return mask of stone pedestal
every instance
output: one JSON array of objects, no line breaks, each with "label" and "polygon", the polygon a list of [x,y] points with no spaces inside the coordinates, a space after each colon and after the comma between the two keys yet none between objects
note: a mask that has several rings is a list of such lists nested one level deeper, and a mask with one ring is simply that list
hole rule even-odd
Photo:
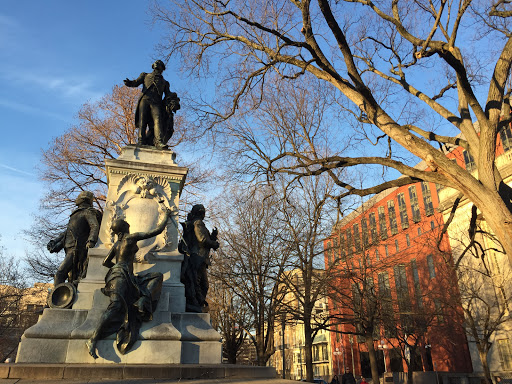
[{"label": "stone pedestal", "polygon": [[[105,364],[114,363],[137,364],[216,364],[221,363],[221,348],[220,335],[210,326],[209,314],[185,313],[185,298],[184,287],[180,280],[180,273],[183,256],[177,251],[178,237],[178,203],[187,172],[187,168],[179,167],[175,162],[175,154],[171,151],[163,151],[144,147],[126,146],[117,160],[106,160],[108,192],[106,205],[100,228],[99,240],[95,248],[89,250],[89,264],[86,278],[81,281],[77,288],[77,298],[71,309],[45,309],[37,324],[25,331],[18,352],[16,363],[72,363]],[[115,334],[97,343],[99,359],[93,359],[88,353],[85,342],[91,336],[109,302],[109,298],[103,295],[100,289],[105,285],[104,278],[107,272],[102,263],[114,241],[110,228],[114,220],[121,218],[130,223],[130,232],[147,231],[156,227],[160,216],[159,205],[161,201],[174,211],[163,234],[137,243],[139,247],[134,265],[134,273],[160,272],[164,275],[162,293],[152,321],[143,323],[138,340],[128,353],[121,355],[115,347]]]}]

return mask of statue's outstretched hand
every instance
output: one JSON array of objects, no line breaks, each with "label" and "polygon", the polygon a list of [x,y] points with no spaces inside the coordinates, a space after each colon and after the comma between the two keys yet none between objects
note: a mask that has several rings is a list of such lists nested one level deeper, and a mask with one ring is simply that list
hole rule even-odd
[{"label": "statue's outstretched hand", "polygon": [[54,253],[54,250],[56,242],[54,240],[50,240],[47,245],[47,249],[50,253]]},{"label": "statue's outstretched hand", "polygon": [[124,84],[127,86],[131,86],[131,82],[132,83],[130,79],[127,78],[123,80]]}]

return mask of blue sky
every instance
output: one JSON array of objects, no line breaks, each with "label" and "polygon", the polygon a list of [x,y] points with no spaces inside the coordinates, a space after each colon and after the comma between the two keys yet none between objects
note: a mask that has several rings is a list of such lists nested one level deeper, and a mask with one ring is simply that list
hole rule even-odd
[{"label": "blue sky", "polygon": [[[149,0],[106,1],[92,0],[79,2],[75,1],[48,1],[23,1],[11,2],[0,10],[0,80],[2,84],[0,91],[0,110],[2,139],[0,143],[0,196],[0,227],[1,243],[6,249],[7,254],[20,258],[29,247],[25,245],[21,231],[30,227],[31,215],[37,211],[43,187],[36,176],[41,150],[47,148],[52,138],[61,135],[75,120],[75,116],[80,106],[87,101],[94,100],[109,92],[115,84],[121,84],[125,77],[135,78],[141,71],[151,72],[151,64],[157,56],[155,47],[162,35],[162,31],[152,27],[148,10]],[[179,93],[182,86],[176,75],[168,70],[165,77],[171,82],[171,88]]]},{"label": "blue sky", "polygon": [[[47,148],[52,139],[60,135],[75,122],[75,116],[80,106],[88,101],[94,101],[109,92],[126,77],[134,78],[144,71],[151,72],[151,63],[158,57],[155,47],[165,34],[161,27],[153,27],[148,10],[151,0],[97,1],[41,0],[11,2],[0,10],[0,79],[2,83],[0,90],[0,108],[2,141],[0,140],[0,193],[0,227],[1,245],[5,246],[8,254],[21,258],[29,247],[24,242],[21,231],[30,227],[31,215],[37,211],[40,198],[44,193],[42,184],[38,181],[37,172],[41,151]],[[164,76],[171,82],[171,89],[181,95],[191,92],[191,88],[198,88],[196,84],[188,86],[169,66]]]}]

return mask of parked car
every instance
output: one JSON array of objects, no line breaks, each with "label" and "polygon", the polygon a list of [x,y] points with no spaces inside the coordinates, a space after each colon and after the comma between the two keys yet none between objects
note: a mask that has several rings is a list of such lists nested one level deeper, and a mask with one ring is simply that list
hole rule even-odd
[{"label": "parked car", "polygon": [[315,378],[314,381],[315,384],[329,384],[324,380],[319,378]]}]

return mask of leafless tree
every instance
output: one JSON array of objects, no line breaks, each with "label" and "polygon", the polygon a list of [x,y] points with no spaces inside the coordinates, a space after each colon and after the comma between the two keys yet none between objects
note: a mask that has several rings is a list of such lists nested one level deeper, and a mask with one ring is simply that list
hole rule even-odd
[{"label": "leafless tree", "polygon": [[320,330],[328,328],[329,318],[324,310],[317,310],[318,305],[326,300],[327,294],[327,281],[329,277],[324,269],[324,260],[323,241],[330,231],[333,221],[331,216],[335,211],[336,205],[330,194],[333,184],[327,177],[312,178],[308,177],[302,179],[295,188],[290,189],[287,180],[283,180],[279,183],[274,185],[274,189],[281,199],[280,215],[284,232],[284,238],[290,253],[285,270],[280,277],[280,283],[286,294],[281,307],[286,322],[294,324],[300,322],[304,328],[304,360],[306,368],[306,380],[312,382],[314,377],[313,366],[313,340]]},{"label": "leafless tree", "polygon": [[211,317],[212,325],[215,328],[221,333],[223,341],[223,355],[229,364],[236,364],[238,355],[243,352],[242,348],[247,338],[247,333],[245,329],[249,328],[250,321],[247,311],[243,302],[233,295],[233,293],[229,290],[219,281],[213,281],[209,290],[209,312]]},{"label": "leafless tree", "polygon": [[[278,84],[289,83],[298,88],[314,77],[324,85],[325,93],[335,93],[340,119],[346,117],[346,123],[334,125],[329,133],[328,151],[299,148],[292,150],[293,134],[282,137],[282,145],[269,152],[263,145],[265,136],[248,150],[265,174],[287,173],[298,177],[328,173],[340,188],[339,196],[375,194],[390,187],[423,180],[454,188],[478,206],[512,262],[512,228],[511,193],[495,164],[497,135],[511,121],[508,84],[512,61],[512,44],[509,20],[512,14],[509,1],[443,0],[378,2],[367,0],[348,0],[333,2],[327,0],[255,1],[186,0],[154,3],[153,10],[155,20],[169,27],[168,39],[162,42],[162,51],[171,56],[180,56],[183,70],[203,79],[211,79],[217,87],[216,98],[197,98],[196,110],[202,113],[201,118],[211,117],[211,127],[225,127],[226,119],[255,112]],[[405,177],[357,187],[331,170],[356,166],[371,167],[376,165],[397,171]],[[446,158],[444,148],[463,147],[475,160],[479,172],[472,173]],[[357,151],[340,151],[348,136],[357,140]],[[413,168],[419,158],[427,163],[428,170]],[[279,103],[292,107],[286,98],[279,98]]]},{"label": "leafless tree", "polygon": [[265,365],[274,352],[274,326],[277,310],[282,298],[277,279],[283,271],[288,254],[282,242],[282,231],[278,225],[278,212],[275,198],[266,194],[264,189],[247,189],[249,190],[234,189],[229,192],[227,202],[221,206],[222,212],[218,214],[219,220],[221,247],[214,258],[211,273],[212,278],[230,291],[234,298],[246,308],[249,320],[244,329],[256,350],[258,365]]},{"label": "leafless tree", "polygon": [[328,294],[331,301],[330,324],[338,330],[340,325],[350,325],[352,330],[351,334],[363,340],[368,349],[372,378],[379,378],[374,339],[380,336],[382,326],[387,315],[393,312],[390,292],[379,287],[375,280],[379,273],[390,269],[400,261],[395,257],[377,261],[371,259],[366,248],[362,243],[362,257],[356,257],[345,249],[341,249],[337,246],[328,247],[326,251],[330,262],[326,267],[327,274],[332,277],[328,280]]},{"label": "leafless tree", "polygon": [[[278,290],[287,297],[278,308],[277,317],[273,320],[278,323],[293,324],[301,323],[304,327],[306,377],[313,381],[313,339],[320,330],[327,328],[327,320],[324,313],[318,313],[315,307],[325,296],[325,282],[326,276],[323,270],[323,240],[330,231],[333,220],[340,208],[336,198],[332,193],[335,184],[323,175],[316,179],[307,177],[299,180],[284,174],[276,174],[266,180],[270,196],[265,199],[272,203],[273,220],[279,231],[278,243],[270,241],[269,245],[277,248],[278,252],[288,255],[281,267],[282,274],[272,276],[278,279]],[[325,128],[330,119],[325,114],[333,100],[321,92],[318,82],[306,90],[290,87],[279,91],[275,98],[269,98],[260,104],[260,113],[256,116],[245,115],[243,119],[229,121],[229,135],[217,136],[228,158],[229,166],[228,170],[235,181],[249,177],[250,181],[255,182],[259,181],[253,170],[258,167],[258,156],[268,151],[290,145],[290,151],[327,151],[326,143],[330,141]],[[290,105],[280,103],[278,94],[293,101]]]},{"label": "leafless tree", "polygon": [[19,327],[19,323],[21,308],[21,301],[23,297],[26,280],[21,269],[15,259],[11,258],[6,254],[4,248],[0,245],[0,362],[4,362],[7,357],[11,357],[17,346],[22,333]]}]

